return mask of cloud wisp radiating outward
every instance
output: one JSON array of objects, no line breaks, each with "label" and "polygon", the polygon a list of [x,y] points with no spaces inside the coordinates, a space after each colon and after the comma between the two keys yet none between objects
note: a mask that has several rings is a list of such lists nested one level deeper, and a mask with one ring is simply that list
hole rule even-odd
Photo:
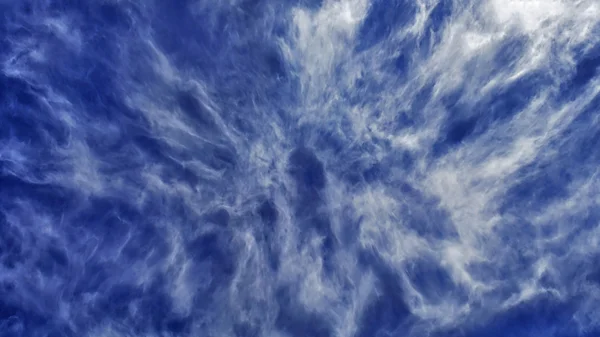
[{"label": "cloud wisp radiating outward", "polygon": [[430,1],[333,0],[289,2],[232,0],[224,1],[101,1],[95,2],[1,1],[0,48],[0,336],[213,336],[324,337],[421,336],[593,336],[599,332],[600,271],[595,264],[600,257],[600,181],[598,175],[600,128],[600,4],[592,0]]}]

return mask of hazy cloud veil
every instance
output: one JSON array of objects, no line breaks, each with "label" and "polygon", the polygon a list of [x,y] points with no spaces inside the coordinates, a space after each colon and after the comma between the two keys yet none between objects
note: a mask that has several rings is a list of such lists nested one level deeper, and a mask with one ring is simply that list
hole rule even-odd
[{"label": "hazy cloud veil", "polygon": [[595,0],[97,0],[0,0],[0,336],[65,337],[185,336],[288,337],[379,337],[600,336],[600,3]]}]

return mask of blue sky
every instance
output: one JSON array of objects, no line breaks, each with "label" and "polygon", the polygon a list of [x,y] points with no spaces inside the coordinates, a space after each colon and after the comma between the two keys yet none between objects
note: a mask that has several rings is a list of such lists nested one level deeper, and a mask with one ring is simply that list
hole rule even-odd
[{"label": "blue sky", "polygon": [[600,5],[592,0],[383,1],[379,0],[266,1],[257,0],[97,1],[26,1],[0,0],[0,336],[87,336],[91,337],[162,336],[320,337],[434,336],[438,337],[533,336],[597,336],[600,332],[599,209],[600,118]]}]

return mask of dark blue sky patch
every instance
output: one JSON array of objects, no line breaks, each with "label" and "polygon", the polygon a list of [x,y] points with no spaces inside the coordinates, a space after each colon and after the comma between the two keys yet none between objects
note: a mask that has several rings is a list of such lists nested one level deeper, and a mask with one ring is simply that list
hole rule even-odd
[{"label": "dark blue sky patch", "polygon": [[385,40],[398,28],[409,22],[412,18],[416,10],[416,5],[408,1],[395,1],[391,3],[386,1],[377,0],[372,3],[367,16],[361,26],[359,33],[359,39],[358,51],[371,47],[375,44]]},{"label": "dark blue sky patch", "polygon": [[24,262],[25,262],[23,243],[24,237],[20,230],[7,222],[3,214],[0,216],[0,229],[3,234],[0,240],[0,260],[3,267],[9,269],[13,269]]},{"label": "dark blue sky patch", "polygon": [[517,208],[538,209],[547,205],[551,202],[567,197],[569,193],[568,186],[573,180],[573,173],[561,166],[557,166],[555,161],[547,162],[540,161],[526,166],[519,172],[519,176],[523,177],[507,191],[501,210],[508,210]]},{"label": "dark blue sky patch", "polygon": [[266,201],[261,202],[259,207],[257,208],[257,212],[266,228],[269,232],[276,225],[279,217],[279,212],[276,207],[276,205],[273,201],[269,200],[264,200]]},{"label": "dark blue sky patch", "polygon": [[461,142],[465,140],[473,133],[476,128],[477,124],[477,120],[474,118],[469,118],[471,119],[460,120],[452,122],[449,127],[445,138],[447,142],[454,145]]},{"label": "dark blue sky patch", "polygon": [[398,275],[381,261],[373,252],[365,251],[361,253],[360,262],[368,264],[377,278],[378,295],[368,304],[366,309],[362,314],[360,327],[357,336],[362,337],[375,336],[379,333],[386,334],[384,333],[392,334],[395,330],[400,328],[406,320],[410,318],[411,314],[410,310],[404,299],[404,292]]},{"label": "dark blue sky patch", "polygon": [[117,5],[116,3],[104,2],[105,3],[100,3],[96,6],[91,6],[90,13],[97,18],[98,22],[102,24],[104,27],[108,27],[123,31],[127,31],[133,29],[134,20],[131,16],[130,12],[131,8]]},{"label": "dark blue sky patch", "polygon": [[325,319],[316,313],[307,312],[301,308],[297,302],[296,296],[292,289],[286,288],[282,288],[276,291],[276,299],[279,306],[279,312],[275,321],[275,327],[279,330],[283,331],[294,337],[308,336],[323,337],[329,337],[334,336],[330,326]]},{"label": "dark blue sky patch", "polygon": [[515,114],[523,110],[526,106],[536,95],[540,93],[540,89],[551,83],[551,78],[547,75],[543,73],[535,73],[519,78],[499,92],[493,92],[479,105],[475,107],[476,113],[480,115],[482,119],[486,122],[486,126],[498,121],[502,121],[514,117]]},{"label": "dark blue sky patch", "polygon": [[369,184],[382,178],[385,176],[386,167],[383,165],[379,163],[374,163],[363,170],[362,175],[365,182],[369,183]]},{"label": "dark blue sky patch", "polygon": [[8,303],[6,299],[0,300],[0,327],[3,328],[1,332],[10,337],[9,333],[16,333],[12,336],[25,336],[41,331],[40,327],[44,327],[48,322],[48,318],[41,316],[34,312],[29,311],[26,309],[20,308],[19,304]]},{"label": "dark blue sky patch", "polygon": [[292,151],[289,158],[289,172],[296,182],[299,191],[306,191],[306,193],[313,193],[316,191],[322,190],[325,186],[327,181],[326,180],[324,165],[310,149],[301,147]]},{"label": "dark blue sky patch", "polygon": [[453,1],[449,0],[440,0],[431,11],[428,18],[427,24],[429,29],[433,30],[435,33],[439,33],[442,29],[448,22],[451,18],[453,6],[454,6]]},{"label": "dark blue sky patch", "polygon": [[406,267],[408,279],[425,299],[434,303],[438,303],[450,297],[451,292],[454,298],[458,295],[459,289],[453,282],[447,271],[438,264],[435,260],[424,258],[408,263]]},{"label": "dark blue sky patch", "polygon": [[210,285],[211,289],[226,287],[228,283],[234,275],[236,268],[236,259],[234,251],[231,249],[227,232],[215,232],[204,234],[189,242],[186,249],[193,263],[202,265],[201,272],[208,272],[212,280]]},{"label": "dark blue sky patch", "polygon": [[59,186],[54,186],[50,184],[40,183],[24,180],[9,173],[0,174],[0,184],[2,184],[4,193],[0,198],[4,205],[11,205],[19,198],[25,198],[29,200],[43,208],[50,210],[59,212],[74,206],[73,197],[73,192]]},{"label": "dark blue sky patch", "polygon": [[109,319],[118,320],[126,319],[130,314],[129,306],[138,304],[143,295],[143,290],[134,285],[124,284],[115,284],[108,289],[106,295],[98,303],[98,308],[102,314],[108,317]]},{"label": "dark blue sky patch", "polygon": [[209,212],[205,215],[208,222],[212,223],[221,227],[227,227],[229,224],[231,216],[230,215],[228,211],[224,208],[218,208],[214,210]]},{"label": "dark blue sky patch", "polygon": [[198,125],[198,127],[202,129],[213,130],[217,127],[214,118],[211,113],[195,95],[196,94],[189,92],[183,91],[176,94],[176,100],[182,112],[192,121]]},{"label": "dark blue sky patch", "polygon": [[[81,299],[82,296],[89,295],[94,295],[98,293],[107,293],[112,284],[119,278],[114,275],[114,267],[107,263],[96,261],[97,257],[93,257],[95,258],[87,262],[79,272],[75,284],[70,292],[73,300]],[[101,302],[99,305],[103,305]]]},{"label": "dark blue sky patch", "polygon": [[236,168],[237,164],[237,160],[235,150],[229,146],[225,146],[213,145],[206,145],[203,155],[205,161],[208,166],[216,170],[232,170]]},{"label": "dark blue sky patch", "polygon": [[475,331],[465,336],[478,336],[482,333],[492,337],[499,336],[559,336],[578,336],[576,325],[572,317],[574,303],[565,303],[547,294],[539,296],[532,300],[522,304],[517,305],[496,317],[480,330]]},{"label": "dark blue sky patch", "polygon": [[237,337],[256,337],[260,336],[260,327],[258,327],[249,323],[240,323],[235,325],[233,331],[234,329],[235,335]]},{"label": "dark blue sky patch", "polygon": [[411,113],[416,115],[423,114],[423,110],[430,101],[433,92],[434,86],[433,84],[427,84],[419,89],[412,101],[411,108]]},{"label": "dark blue sky patch", "polygon": [[441,131],[442,135],[433,145],[431,153],[435,156],[438,157],[448,153],[452,149],[471,139],[477,129],[478,121],[477,117],[469,117],[461,119],[460,117],[454,117],[454,119],[447,122]]},{"label": "dark blue sky patch", "polygon": [[586,170],[588,165],[597,161],[600,155],[600,151],[598,145],[600,141],[600,132],[597,120],[597,110],[600,105],[600,96],[593,99],[590,103],[570,124],[561,134],[560,138],[555,140],[551,145],[559,150],[558,158],[564,163],[570,161],[579,163],[579,165],[568,167],[566,170],[575,174]]},{"label": "dark blue sky patch", "polygon": [[571,80],[573,88],[580,88],[586,85],[594,78],[598,75],[598,71],[600,67],[600,51],[596,51],[591,53],[587,55],[582,59],[578,61],[576,65],[574,74]]},{"label": "dark blue sky patch", "polygon": [[44,274],[49,277],[55,276],[66,276],[66,272],[68,271],[69,263],[67,252],[61,247],[59,243],[51,243],[48,248],[42,251],[36,262],[36,267]]},{"label": "dark blue sky patch", "polygon": [[140,224],[129,233],[129,239],[122,249],[123,258],[133,261],[144,259],[149,262],[159,262],[165,258],[164,254],[166,254],[169,250],[164,231],[158,228],[153,224]]}]

